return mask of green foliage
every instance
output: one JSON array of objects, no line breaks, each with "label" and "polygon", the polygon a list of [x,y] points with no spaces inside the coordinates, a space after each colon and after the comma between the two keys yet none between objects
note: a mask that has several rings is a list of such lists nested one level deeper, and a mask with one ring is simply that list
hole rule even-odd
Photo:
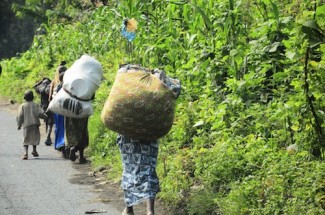
[{"label": "green foliage", "polygon": [[[44,76],[53,77],[56,65],[63,59],[70,65],[85,52],[97,58],[103,65],[105,78],[96,94],[94,103],[95,111],[89,122],[90,140],[89,153],[95,166],[106,165],[111,168],[108,177],[118,181],[122,170],[118,148],[115,143],[116,134],[105,128],[100,120],[100,113],[111,87],[119,64],[128,62],[137,63],[150,68],[161,67],[168,75],[181,79],[183,90],[177,105],[174,125],[169,134],[160,140],[158,174],[161,180],[161,192],[158,197],[183,214],[324,214],[324,189],[325,107],[325,82],[324,6],[321,1],[231,0],[160,1],[156,0],[136,1],[129,0],[90,9],[76,16],[85,7],[73,6],[68,12],[75,15],[71,21],[65,22],[59,16],[42,25],[46,33],[35,36],[32,48],[21,56],[1,62],[4,70],[0,80],[1,94],[21,100],[23,92]],[[125,52],[127,44],[120,34],[120,26],[125,17],[133,17],[139,21],[137,36],[132,45],[132,53]],[[295,150],[285,150],[289,146],[295,146]]]},{"label": "green foliage", "polygon": [[26,0],[23,4],[19,2],[12,4],[12,8],[15,13],[17,17],[21,18],[32,17],[39,23],[56,22],[66,20],[72,20],[75,14],[75,11],[79,9],[84,9],[90,8],[93,6],[91,2],[86,0],[82,1],[76,0],[61,0],[57,1],[47,0]]},{"label": "green foliage", "polygon": [[[264,161],[260,167],[260,171],[256,174],[250,175],[239,182],[234,182],[232,190],[227,197],[222,197],[218,196],[215,200],[222,206],[221,211],[225,214],[300,214],[304,212],[308,214],[323,214],[324,210],[319,203],[319,196],[323,195],[322,191],[320,192],[322,186],[324,175],[320,174],[319,170],[324,169],[324,164],[316,162],[305,162],[308,156],[303,152],[293,156],[285,152],[269,152],[269,156]],[[234,202],[239,203],[234,205]]]}]

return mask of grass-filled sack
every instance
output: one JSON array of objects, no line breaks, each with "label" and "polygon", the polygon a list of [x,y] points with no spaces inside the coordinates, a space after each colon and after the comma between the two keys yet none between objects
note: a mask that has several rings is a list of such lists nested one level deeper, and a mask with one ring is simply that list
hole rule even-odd
[{"label": "grass-filled sack", "polygon": [[180,92],[180,82],[176,79],[169,78],[162,70],[150,70],[133,65],[124,65],[118,71],[116,77],[108,98],[105,103],[101,115],[102,120],[106,127],[114,131],[128,136],[132,138],[150,140],[159,138],[167,134],[170,130],[173,123],[175,107],[175,102]]}]

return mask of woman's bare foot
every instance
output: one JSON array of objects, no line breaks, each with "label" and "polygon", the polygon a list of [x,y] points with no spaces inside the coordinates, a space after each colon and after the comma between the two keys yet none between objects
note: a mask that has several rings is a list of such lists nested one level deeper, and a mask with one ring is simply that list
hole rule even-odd
[{"label": "woman's bare foot", "polygon": [[122,215],[134,215],[133,207],[127,207],[122,211]]},{"label": "woman's bare foot", "polygon": [[37,151],[33,151],[31,154],[35,157],[39,157],[39,155]]},{"label": "woman's bare foot", "polygon": [[21,159],[23,160],[27,160],[28,159],[28,155],[26,154],[24,154]]}]

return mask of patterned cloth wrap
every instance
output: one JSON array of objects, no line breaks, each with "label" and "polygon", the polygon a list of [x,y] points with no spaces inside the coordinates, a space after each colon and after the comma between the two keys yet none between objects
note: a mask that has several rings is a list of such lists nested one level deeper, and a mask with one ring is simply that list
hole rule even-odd
[{"label": "patterned cloth wrap", "polygon": [[156,167],[158,158],[159,144],[157,140],[153,140],[141,142],[138,140],[127,137],[119,134],[117,137],[117,143],[119,147],[122,157],[123,171],[121,183],[121,187],[124,191],[124,196],[125,202],[128,207],[135,205],[147,199],[155,199],[157,194],[160,190],[159,180],[158,176],[156,172]]},{"label": "patterned cloth wrap", "polygon": [[172,126],[174,117],[175,103],[176,98],[179,96],[181,88],[180,81],[169,77],[162,71],[157,69],[151,71],[136,65],[124,65],[118,70],[115,81],[112,87],[108,98],[106,101],[102,111],[101,116],[103,123],[110,129],[126,136],[142,140],[155,140],[167,134],[170,130]]},{"label": "patterned cloth wrap", "polygon": [[63,86],[61,90],[55,95],[49,105],[48,109],[56,113],[67,117],[76,118],[82,118],[87,117],[93,114],[93,110],[91,102],[92,98],[99,87],[103,72],[101,64],[95,59],[85,54],[83,55],[77,60],[74,63],[65,73],[63,79]]}]

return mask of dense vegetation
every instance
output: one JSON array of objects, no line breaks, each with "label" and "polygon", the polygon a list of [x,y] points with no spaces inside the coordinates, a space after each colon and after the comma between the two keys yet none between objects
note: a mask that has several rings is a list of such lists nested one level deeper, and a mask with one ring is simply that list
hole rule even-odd
[{"label": "dense vegetation", "polygon": [[[14,12],[11,10],[11,6],[12,2],[24,2],[21,0],[1,0],[0,3],[0,60],[4,58],[8,58],[16,55],[27,50],[33,39],[34,33],[34,29],[36,29],[37,23],[33,22],[33,17],[25,17],[24,19],[20,19],[16,17]],[[20,35],[19,37],[16,35]]]},{"label": "dense vegetation", "polygon": [[[157,0],[93,1],[75,5],[76,1],[60,0],[58,4],[53,5],[42,12],[46,19],[41,26],[43,33],[36,36],[30,49],[18,57],[2,61],[4,72],[0,79],[1,94],[21,102],[23,92],[44,76],[53,77],[56,65],[63,59],[70,65],[85,52],[102,62],[105,74],[105,79],[96,94],[95,113],[90,120],[91,144],[89,150],[94,166],[107,165],[111,170],[107,176],[113,180],[119,180],[121,172],[120,158],[115,142],[116,134],[104,128],[99,116],[112,84],[119,64],[134,63],[150,68],[159,67],[172,77],[176,77],[182,81],[183,90],[178,102],[174,126],[168,135],[161,139],[158,170],[162,190],[158,197],[180,214],[237,214],[325,214],[325,167],[324,160],[325,138],[325,56],[324,32],[325,26],[325,7],[322,0],[257,0],[177,0],[163,1]],[[131,49],[120,33],[121,21],[127,17],[139,20],[139,28]],[[43,1],[29,0],[28,8],[41,7]]]}]

